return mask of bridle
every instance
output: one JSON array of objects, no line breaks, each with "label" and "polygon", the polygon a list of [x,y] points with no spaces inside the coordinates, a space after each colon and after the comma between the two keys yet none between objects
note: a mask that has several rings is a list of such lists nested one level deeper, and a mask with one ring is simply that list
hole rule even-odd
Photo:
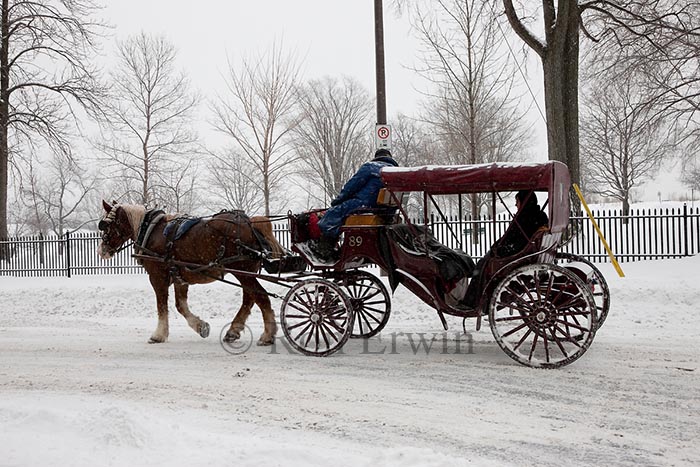
[{"label": "bridle", "polygon": [[98,224],[98,228],[101,232],[101,240],[103,245],[113,252],[110,253],[113,256],[127,248],[133,244],[133,240],[130,242],[124,242],[119,248],[113,248],[110,244],[109,240],[110,234],[110,228],[116,221],[116,214],[119,207],[119,204],[114,204],[105,217]]}]

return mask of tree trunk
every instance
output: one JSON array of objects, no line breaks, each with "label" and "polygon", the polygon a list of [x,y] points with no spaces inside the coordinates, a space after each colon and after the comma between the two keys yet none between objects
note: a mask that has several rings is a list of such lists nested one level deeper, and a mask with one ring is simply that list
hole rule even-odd
[{"label": "tree trunk", "polygon": [[[470,63],[469,72],[470,76],[468,89],[469,99],[469,164],[476,164],[480,159],[477,148],[477,130],[475,101],[473,80],[472,76],[471,55],[469,58]],[[479,218],[478,194],[472,193],[470,200],[472,217],[473,221]],[[478,224],[473,224],[472,233],[472,244],[479,244],[479,239]],[[468,36],[468,41],[472,38]],[[469,49],[471,51],[471,45]]]},{"label": "tree trunk", "polygon": [[511,0],[503,0],[506,15],[513,29],[520,38],[540,56],[543,64],[549,159],[563,162],[568,165],[572,182],[580,184],[578,111],[579,31],[580,11],[576,0],[560,0],[555,8],[553,0],[543,0],[543,12],[546,43],[541,42],[520,20]]},{"label": "tree trunk", "polygon": [[548,45],[546,52],[542,58],[544,78],[545,103],[547,122],[548,150],[548,158],[566,163],[569,169],[573,183],[580,183],[579,146],[578,98],[579,78],[579,54],[578,9],[572,8],[566,18],[558,17],[556,33],[552,35],[552,43]]},{"label": "tree trunk", "polygon": [[150,105],[146,111],[146,133],[142,147],[142,152],[144,164],[143,180],[142,181],[142,204],[147,207],[149,203],[150,163],[148,143],[150,136]]},{"label": "tree trunk", "polygon": [[[8,238],[8,217],[7,213],[8,197],[9,146],[8,140],[9,110],[9,64],[8,60],[9,38],[9,0],[2,0],[1,24],[0,33],[1,37],[0,42],[0,239],[4,239]],[[4,249],[0,249],[0,260],[6,257]]]},{"label": "tree trunk", "polygon": [[264,204],[265,212],[265,216],[270,217],[270,195],[269,176],[267,172],[265,172],[263,179]]}]

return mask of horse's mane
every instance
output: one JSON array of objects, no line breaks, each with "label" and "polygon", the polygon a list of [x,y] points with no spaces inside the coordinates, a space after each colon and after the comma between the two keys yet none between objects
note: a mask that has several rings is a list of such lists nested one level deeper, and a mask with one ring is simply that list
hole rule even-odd
[{"label": "horse's mane", "polygon": [[126,214],[134,233],[134,237],[132,238],[137,238],[140,226],[145,216],[146,210],[144,206],[138,205],[124,204],[120,205]]}]

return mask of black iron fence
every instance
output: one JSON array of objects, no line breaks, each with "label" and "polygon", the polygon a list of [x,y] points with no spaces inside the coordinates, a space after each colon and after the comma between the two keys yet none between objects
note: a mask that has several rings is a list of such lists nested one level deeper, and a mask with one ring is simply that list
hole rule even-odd
[{"label": "black iron fence", "polygon": [[[700,208],[691,208],[686,205],[680,208],[631,210],[629,216],[623,216],[619,210],[604,210],[592,213],[618,261],[623,262],[690,256],[700,253]],[[99,241],[98,233],[67,234],[62,237],[48,236],[21,237],[0,241],[0,248],[4,253],[5,260],[0,260],[0,276],[68,276],[102,274],[142,273],[144,271],[131,256],[132,248],[126,248],[108,261],[101,260],[96,252]],[[488,218],[475,219],[454,217],[445,219],[431,218],[431,228],[438,240],[452,248],[459,248],[475,258],[483,256],[491,245],[505,230],[510,222],[509,215],[498,215],[495,220]],[[562,251],[578,254],[595,262],[608,262],[609,258],[590,220],[585,216],[572,218],[572,224],[578,232],[567,244],[562,247]],[[286,222],[273,224],[273,230],[280,243],[287,249],[290,245],[289,229]]]},{"label": "black iron fence", "polygon": [[[677,208],[651,209],[631,209],[629,215],[624,216],[620,210],[601,210],[591,212],[601,232],[618,261],[623,262],[690,256],[700,253],[700,208],[684,206]],[[450,217],[446,221],[432,217],[431,223],[434,234],[444,244],[452,248],[460,248],[471,256],[477,258],[483,256],[488,250],[493,242],[503,234],[510,223],[510,215],[506,213],[497,216],[495,220],[485,217],[477,219]],[[609,262],[610,259],[588,216],[571,217],[572,230],[577,232],[560,250],[580,255],[594,262]]]}]

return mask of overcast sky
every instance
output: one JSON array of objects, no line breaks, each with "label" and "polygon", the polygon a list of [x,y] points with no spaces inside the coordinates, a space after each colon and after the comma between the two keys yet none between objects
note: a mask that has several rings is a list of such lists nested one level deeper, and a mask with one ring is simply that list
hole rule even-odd
[{"label": "overcast sky", "polygon": [[[222,84],[222,73],[227,69],[227,55],[236,64],[240,58],[266,50],[277,40],[282,40],[286,49],[296,51],[304,60],[304,77],[308,79],[330,75],[334,76],[347,75],[356,77],[374,96],[375,90],[373,0],[276,0],[248,1],[197,0],[193,1],[173,0],[120,0],[111,2],[103,12],[103,17],[115,27],[113,31],[115,38],[121,39],[141,31],[164,35],[177,46],[180,63],[189,73],[194,84],[206,95],[213,95],[213,90]],[[416,110],[419,95],[412,89],[414,74],[404,67],[414,62],[415,42],[411,39],[407,20],[398,18],[387,6],[385,13],[385,32],[387,95],[387,111],[390,116],[399,112],[412,113]],[[109,54],[111,45],[107,44],[104,52]]]}]

